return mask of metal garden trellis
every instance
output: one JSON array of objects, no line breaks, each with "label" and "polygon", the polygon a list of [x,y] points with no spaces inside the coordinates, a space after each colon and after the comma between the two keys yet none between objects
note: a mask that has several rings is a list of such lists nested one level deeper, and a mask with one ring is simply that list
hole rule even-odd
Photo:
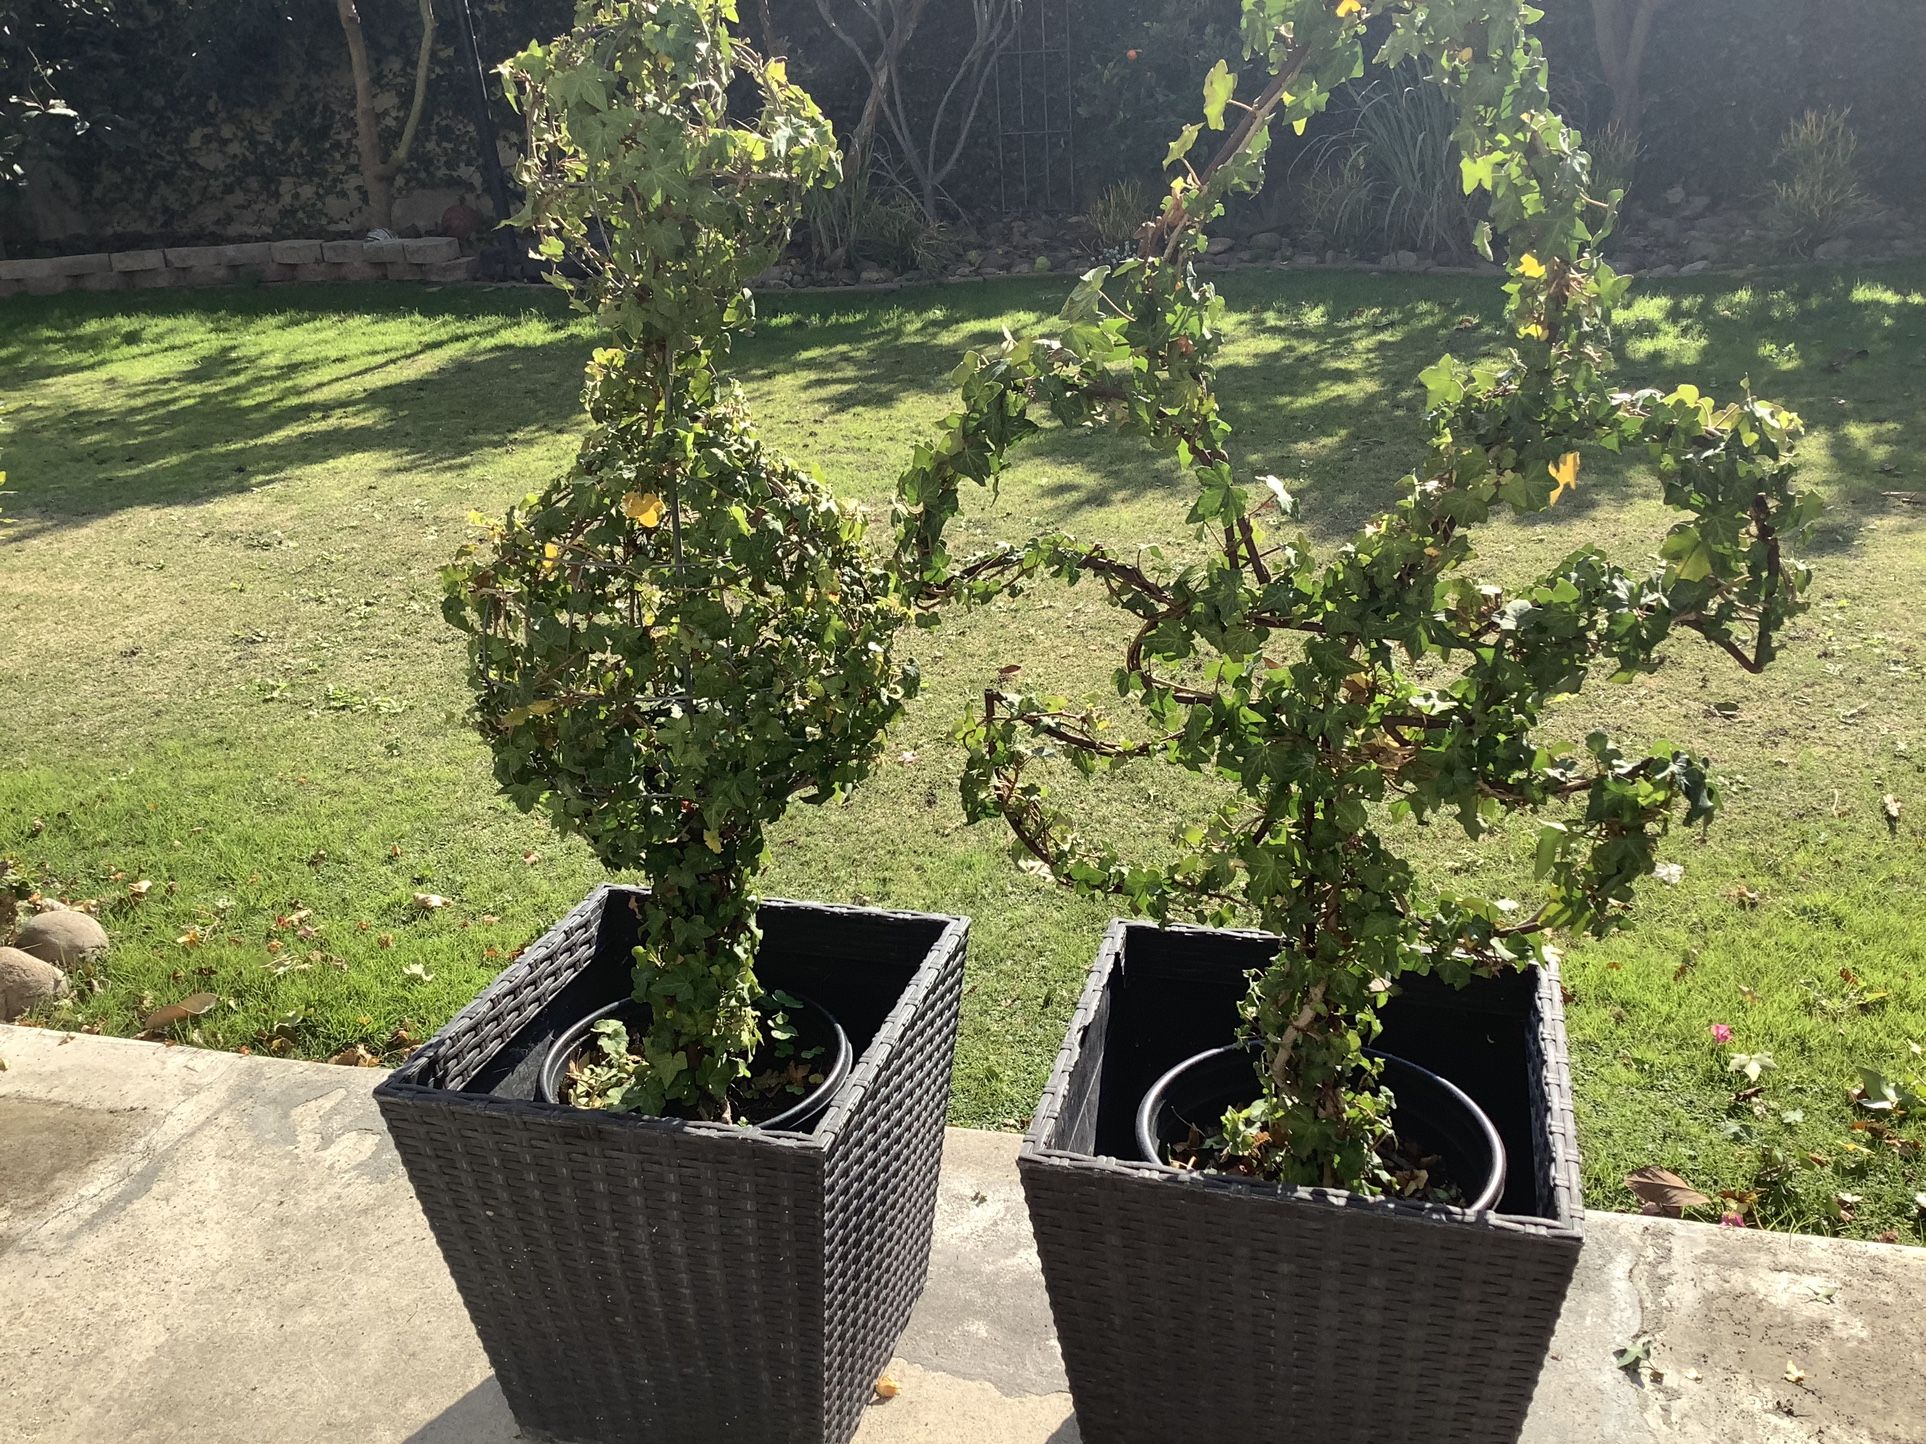
[{"label": "metal garden trellis", "polygon": [[1072,0],[1018,0],[1016,33],[998,57],[996,71],[997,149],[1000,205],[1004,213],[1070,212],[1077,208]]}]

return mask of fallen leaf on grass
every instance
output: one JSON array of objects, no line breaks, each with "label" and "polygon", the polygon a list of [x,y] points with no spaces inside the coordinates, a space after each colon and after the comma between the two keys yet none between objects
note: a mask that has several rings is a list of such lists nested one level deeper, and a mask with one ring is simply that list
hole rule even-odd
[{"label": "fallen leaf on grass", "polygon": [[447,899],[437,894],[429,893],[416,893],[412,896],[416,907],[424,911],[435,911],[446,907],[450,904]]},{"label": "fallen leaf on grass", "polygon": [[1897,834],[1903,812],[1903,804],[1895,795],[1888,793],[1882,798],[1882,811],[1890,832]]},{"label": "fallen leaf on grass", "polygon": [[333,1065],[356,1067],[380,1067],[380,1059],[361,1044],[357,1043],[350,1047],[342,1050],[329,1057],[326,1061]]},{"label": "fallen leaf on grass", "polygon": [[898,1396],[901,1386],[892,1373],[886,1371],[876,1379],[874,1390],[878,1398],[885,1400],[889,1400]]},{"label": "fallen leaf on grass", "polygon": [[1763,894],[1743,883],[1727,891],[1723,896],[1744,910],[1756,910],[1763,901]]},{"label": "fallen leaf on grass", "polygon": [[184,933],[176,937],[175,941],[177,945],[186,948],[198,947],[202,941],[202,934],[198,928],[190,928]]},{"label": "fallen leaf on grass", "polygon": [[536,865],[540,860],[540,855],[532,850],[524,852],[521,859],[524,864],[530,866]]},{"label": "fallen leaf on grass", "polygon": [[424,965],[417,963],[405,965],[401,971],[403,975],[414,978],[424,983],[433,981],[434,975],[426,969]]},{"label": "fallen leaf on grass", "polygon": [[150,1033],[162,1032],[192,1018],[204,1015],[217,1005],[218,997],[211,993],[202,992],[193,994],[175,1003],[161,1007],[148,1014],[143,1021],[143,1030]]},{"label": "fallen leaf on grass", "polygon": [[1713,1199],[1694,1188],[1679,1176],[1661,1167],[1649,1166],[1625,1177],[1626,1186],[1645,1204],[1646,1211],[1673,1218],[1681,1217],[1684,1209],[1709,1206]]},{"label": "fallen leaf on grass", "polygon": [[129,884],[127,890],[130,901],[137,903],[145,899],[154,886],[151,881],[143,879]]},{"label": "fallen leaf on grass", "polygon": [[1049,864],[1036,857],[1024,857],[1017,862],[1019,870],[1029,875],[1048,881],[1054,879],[1054,874]]}]

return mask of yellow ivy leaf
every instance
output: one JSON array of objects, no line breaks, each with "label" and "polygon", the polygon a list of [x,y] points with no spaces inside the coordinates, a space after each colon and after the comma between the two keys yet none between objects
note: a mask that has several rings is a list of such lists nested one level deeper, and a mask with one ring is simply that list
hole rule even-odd
[{"label": "yellow ivy leaf", "polygon": [[1305,134],[1308,126],[1308,118],[1301,118],[1293,122],[1293,130],[1296,135],[1301,136]]},{"label": "yellow ivy leaf", "polygon": [[1546,273],[1546,267],[1535,255],[1528,253],[1519,258],[1519,271],[1526,277],[1535,279],[1543,277]]},{"label": "yellow ivy leaf", "polygon": [[1359,13],[1362,9],[1362,0],[1339,0],[1336,9],[1336,13],[1340,18]]},{"label": "yellow ivy leaf", "polygon": [[652,529],[660,526],[664,513],[664,504],[661,498],[653,493],[640,493],[630,492],[623,497],[622,508],[625,515],[645,528]]},{"label": "yellow ivy leaf", "polygon": [[1476,56],[1473,47],[1467,46],[1460,53],[1459,58],[1462,63],[1470,64]]},{"label": "yellow ivy leaf", "polygon": [[534,717],[547,716],[554,712],[560,704],[555,699],[545,699],[530,704],[526,710],[529,716]]},{"label": "yellow ivy leaf", "polygon": [[1550,505],[1556,505],[1566,491],[1575,490],[1581,463],[1580,453],[1572,452],[1564,455],[1548,466],[1548,472],[1558,483],[1550,498]]},{"label": "yellow ivy leaf", "polygon": [[722,843],[719,835],[714,829],[704,831],[703,840],[710,851],[719,854],[722,850]]}]

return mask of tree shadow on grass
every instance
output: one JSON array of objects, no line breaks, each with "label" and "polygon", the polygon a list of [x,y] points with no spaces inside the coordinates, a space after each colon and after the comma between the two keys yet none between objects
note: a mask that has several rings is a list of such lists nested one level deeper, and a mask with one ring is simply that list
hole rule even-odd
[{"label": "tree shadow on grass", "polygon": [[[569,328],[560,298],[536,289],[405,292],[395,287],[265,287],[217,292],[84,295],[9,302],[10,332],[0,340],[0,379],[14,396],[73,371],[128,358],[137,374],[56,404],[27,397],[8,445],[13,540],[136,507],[186,504],[256,490],[302,468],[367,453],[424,470],[480,464],[519,437],[574,428],[587,331]],[[1306,524],[1318,538],[1338,539],[1397,499],[1399,479],[1424,457],[1422,370],[1448,350],[1469,358],[1501,344],[1503,295],[1493,279],[1320,272],[1243,272],[1222,278],[1231,331],[1219,385],[1242,474],[1276,473],[1304,497]],[[1926,354],[1926,265],[1848,272],[1798,269],[1745,283],[1719,277],[1640,287],[1620,329],[1623,384],[1672,386],[1688,378],[1718,396],[1736,395],[1744,379],[1807,416],[1813,450],[1829,453],[1835,506],[1815,538],[1818,550],[1849,548],[1865,524],[1886,515],[1917,526],[1926,510],[1892,505],[1883,492],[1917,489],[1926,473],[1926,431],[1913,358]],[[1003,326],[1052,316],[1074,282],[1056,276],[875,294],[765,298],[760,328],[737,344],[734,369],[751,386],[806,382],[808,400],[833,417],[928,393],[940,398],[966,346],[994,343]],[[1037,495],[1053,510],[1100,508],[1125,497],[1169,490],[1176,534],[1191,485],[1169,460],[1127,437],[1051,431],[1026,450],[1044,473]],[[1543,525],[1563,525],[1657,490],[1638,469],[1601,453],[1587,458],[1586,484]],[[290,327],[309,348],[279,355],[262,340]],[[342,344],[314,349],[316,326]],[[412,326],[372,334],[363,320]]]},{"label": "tree shadow on grass", "polygon": [[[587,336],[567,330],[561,307],[542,294],[454,290],[396,297],[392,288],[277,287],[215,292],[66,296],[27,308],[0,348],[0,386],[17,401],[7,442],[9,543],[136,508],[188,505],[265,488],[296,471],[364,454],[424,472],[464,465],[486,466],[492,454],[520,438],[571,427],[579,410],[580,366],[589,347]],[[86,388],[63,387],[63,376],[102,366],[114,368]],[[367,319],[399,325],[355,326]]]},{"label": "tree shadow on grass", "polygon": [[[1926,487],[1926,409],[1919,405],[1918,357],[1926,356],[1926,267],[1910,264],[1860,272],[1801,269],[1735,282],[1731,277],[1639,286],[1619,328],[1617,382],[1626,387],[1672,389],[1687,380],[1719,399],[1737,398],[1745,385],[1801,414],[1808,427],[1809,484],[1823,485],[1832,504],[1807,547],[1816,554],[1849,550],[1867,524],[1884,517],[1910,527],[1926,521],[1926,510],[1894,504],[1885,493]],[[1261,278],[1244,275],[1224,286],[1235,332],[1265,338],[1254,357],[1234,343],[1220,374],[1220,389],[1241,471],[1277,473],[1303,497],[1307,528],[1325,539],[1340,538],[1396,500],[1400,478],[1423,461],[1427,432],[1420,372],[1446,352],[1470,360],[1501,346],[1504,297],[1494,282],[1472,278],[1371,276]],[[1585,483],[1558,511],[1525,520],[1529,527],[1565,526],[1660,492],[1648,468],[1593,447],[1586,457]]]}]

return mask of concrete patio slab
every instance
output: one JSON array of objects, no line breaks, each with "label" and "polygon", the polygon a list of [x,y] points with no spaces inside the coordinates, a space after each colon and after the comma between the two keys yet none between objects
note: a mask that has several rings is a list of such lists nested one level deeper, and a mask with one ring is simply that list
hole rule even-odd
[{"label": "concrete patio slab", "polygon": [[[270,1438],[293,1444],[510,1444],[517,1432],[416,1206],[369,1095],[378,1073],[0,1026],[0,1437],[12,1444],[252,1444]],[[1917,1371],[1926,1346],[1926,1251],[1729,1231],[1636,1218],[1597,1216],[1525,1439],[1538,1444],[1926,1444],[1926,1406]],[[948,1138],[930,1283],[891,1368],[901,1392],[870,1409],[857,1444],[1075,1444],[1078,1439],[1014,1166],[1015,1138],[953,1130]],[[1611,1351],[1645,1333],[1663,1377],[1635,1380],[1612,1366]]]}]

